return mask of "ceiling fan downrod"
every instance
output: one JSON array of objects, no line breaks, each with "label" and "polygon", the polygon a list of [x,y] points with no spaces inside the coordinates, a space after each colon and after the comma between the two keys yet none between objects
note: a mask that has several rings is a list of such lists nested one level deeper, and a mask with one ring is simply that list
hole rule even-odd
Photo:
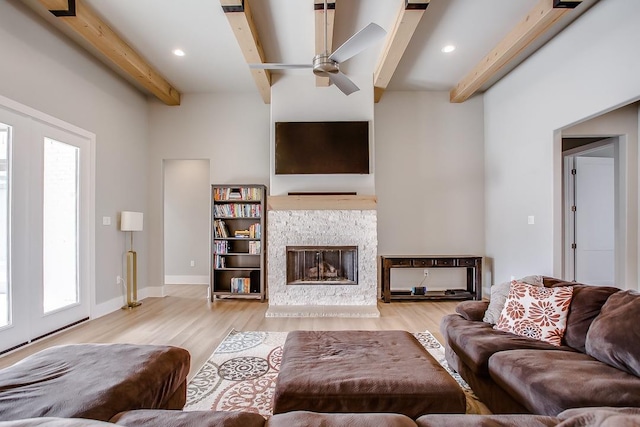
[{"label": "ceiling fan downrod", "polygon": [[313,57],[313,73],[322,77],[326,77],[330,74],[339,73],[339,66],[336,61],[329,59],[329,54],[327,46],[328,34],[328,24],[327,15],[328,7],[327,0],[324,0],[324,52]]}]

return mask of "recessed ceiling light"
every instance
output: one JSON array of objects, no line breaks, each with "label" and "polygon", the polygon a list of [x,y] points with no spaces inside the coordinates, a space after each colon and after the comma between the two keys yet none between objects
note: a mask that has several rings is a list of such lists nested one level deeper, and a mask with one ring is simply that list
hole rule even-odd
[{"label": "recessed ceiling light", "polygon": [[185,56],[185,52],[183,50],[179,49],[175,49],[174,51],[173,49],[173,54],[177,56],[181,57]]},{"label": "recessed ceiling light", "polygon": [[449,53],[453,52],[456,48],[454,45],[446,45],[440,50],[445,53]]}]

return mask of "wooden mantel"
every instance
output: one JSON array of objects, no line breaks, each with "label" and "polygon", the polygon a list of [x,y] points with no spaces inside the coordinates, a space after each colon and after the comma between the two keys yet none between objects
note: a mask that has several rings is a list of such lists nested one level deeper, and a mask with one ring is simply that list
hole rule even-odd
[{"label": "wooden mantel", "polygon": [[376,210],[377,201],[376,196],[370,195],[365,195],[361,196],[355,195],[293,195],[291,196],[270,196],[267,200],[267,209],[271,211],[288,210]]}]

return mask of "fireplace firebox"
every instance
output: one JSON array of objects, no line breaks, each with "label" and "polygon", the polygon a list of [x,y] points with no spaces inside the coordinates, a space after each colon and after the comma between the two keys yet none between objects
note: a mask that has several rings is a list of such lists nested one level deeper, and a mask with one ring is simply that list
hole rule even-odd
[{"label": "fireplace firebox", "polygon": [[316,284],[327,285],[358,285],[357,275],[358,264],[357,246],[287,246],[287,285],[312,285]]}]

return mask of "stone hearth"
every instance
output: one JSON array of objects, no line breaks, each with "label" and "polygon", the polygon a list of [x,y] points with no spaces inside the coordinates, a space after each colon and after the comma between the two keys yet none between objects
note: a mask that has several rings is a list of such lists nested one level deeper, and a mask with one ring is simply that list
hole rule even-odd
[{"label": "stone hearth", "polygon": [[[266,317],[378,317],[377,302],[378,289],[377,282],[377,215],[374,197],[342,196],[277,196],[270,198],[267,221],[268,241],[268,257],[267,266],[269,308]],[[298,285],[287,284],[287,258],[286,250],[287,246],[356,246],[358,257],[358,284]]]}]

